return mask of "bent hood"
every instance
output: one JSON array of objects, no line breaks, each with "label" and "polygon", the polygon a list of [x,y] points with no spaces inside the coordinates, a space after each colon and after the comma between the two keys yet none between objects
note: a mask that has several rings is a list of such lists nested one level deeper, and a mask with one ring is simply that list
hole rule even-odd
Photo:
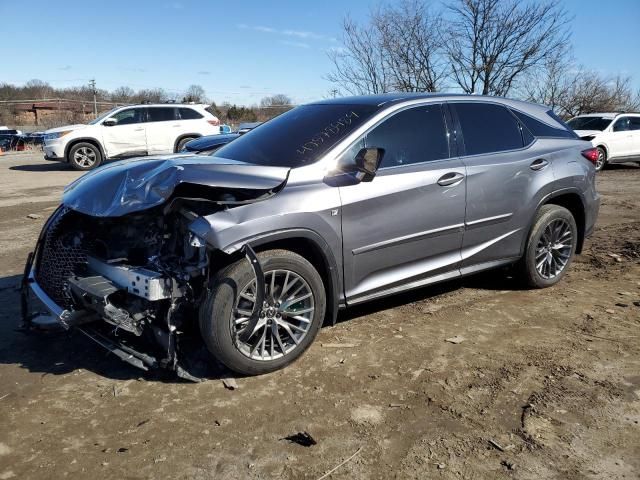
[{"label": "bent hood", "polygon": [[179,184],[189,184],[206,187],[251,190],[266,192],[282,185],[288,177],[289,168],[254,165],[221,158],[190,155],[132,159],[105,165],[81,177],[66,187],[63,196],[63,204],[67,207],[87,215],[103,217],[115,217],[151,208],[163,204],[171,195]]}]

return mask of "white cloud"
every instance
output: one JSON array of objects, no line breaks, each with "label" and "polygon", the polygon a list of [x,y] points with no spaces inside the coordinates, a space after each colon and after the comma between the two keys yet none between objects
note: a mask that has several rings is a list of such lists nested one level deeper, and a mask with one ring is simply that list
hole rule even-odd
[{"label": "white cloud", "polygon": [[290,41],[284,40],[279,42],[281,44],[293,47],[302,48],[310,48],[310,45],[306,43],[294,41]]},{"label": "white cloud", "polygon": [[[337,41],[335,38],[325,35],[309,31],[288,29],[280,30],[270,27],[261,25],[255,26],[242,23],[237,25],[237,28],[241,29],[250,30],[266,33],[275,34],[309,40],[319,40],[335,42]],[[301,46],[302,44],[297,45]]]}]

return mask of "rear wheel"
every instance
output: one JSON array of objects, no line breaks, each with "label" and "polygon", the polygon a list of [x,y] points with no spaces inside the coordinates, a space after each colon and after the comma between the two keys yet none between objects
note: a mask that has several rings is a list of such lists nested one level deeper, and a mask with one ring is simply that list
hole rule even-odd
[{"label": "rear wheel", "polygon": [[189,142],[195,138],[193,137],[188,137],[181,139],[178,143],[176,149],[176,153],[181,152],[185,145]]},{"label": "rear wheel", "polygon": [[82,142],[72,146],[68,154],[68,161],[72,168],[76,170],[85,171],[97,168],[102,162],[102,156],[98,147],[90,143]]},{"label": "rear wheel", "polygon": [[607,155],[605,150],[601,147],[597,147],[598,153],[597,159],[595,165],[596,171],[600,171],[604,169],[607,165]]},{"label": "rear wheel", "polygon": [[569,210],[557,205],[543,205],[537,214],[527,242],[525,254],[521,260],[519,267],[522,278],[527,285],[534,288],[544,288],[554,285],[563,277],[571,262],[575,253],[578,235],[575,219]]},{"label": "rear wheel", "polygon": [[[298,358],[312,343],[323,321],[326,308],[326,296],[321,277],[312,265],[301,256],[287,250],[271,250],[257,254],[264,272],[265,298],[262,305],[256,305],[256,283],[253,271],[246,260],[240,260],[220,272],[214,282],[214,287],[200,310],[200,329],[206,346],[215,357],[230,369],[243,374],[252,375],[270,372],[283,367]],[[250,326],[250,316],[255,307],[260,311],[258,321],[254,326]]]}]

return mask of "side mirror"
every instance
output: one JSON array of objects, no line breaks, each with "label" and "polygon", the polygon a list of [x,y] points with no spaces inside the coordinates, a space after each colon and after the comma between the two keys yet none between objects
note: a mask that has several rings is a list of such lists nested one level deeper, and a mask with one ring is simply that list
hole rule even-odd
[{"label": "side mirror", "polygon": [[375,176],[384,155],[384,149],[378,148],[362,148],[357,154],[353,160],[346,164],[340,165],[335,171],[325,178],[325,182],[332,186],[343,186],[354,185],[363,182],[371,182]]},{"label": "side mirror", "polygon": [[380,148],[363,148],[358,153],[355,158],[356,175],[361,177],[359,181],[372,181],[382,160],[384,154],[384,150]]},{"label": "side mirror", "polygon": [[104,120],[102,124],[105,126],[109,127],[117,125],[118,122],[117,119],[113,118],[109,118],[105,120]]}]

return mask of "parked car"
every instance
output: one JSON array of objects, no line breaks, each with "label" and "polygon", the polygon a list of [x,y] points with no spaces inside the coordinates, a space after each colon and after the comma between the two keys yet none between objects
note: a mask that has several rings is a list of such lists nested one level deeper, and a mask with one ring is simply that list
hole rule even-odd
[{"label": "parked car", "polygon": [[246,123],[240,124],[238,130],[234,133],[230,133],[218,135],[213,135],[199,138],[191,141],[186,144],[181,152],[184,153],[210,154],[240,136],[252,130],[264,122],[255,122],[253,123]]},{"label": "parked car", "polygon": [[264,122],[245,122],[247,123],[242,123],[239,125],[236,133],[242,134],[246,133],[262,124]]},{"label": "parked car", "polygon": [[640,163],[640,113],[596,113],[574,117],[567,124],[574,130],[579,137],[592,143],[598,150],[598,158],[596,164],[596,171],[605,168],[607,164],[627,162],[631,161]]},{"label": "parked car", "polygon": [[210,154],[218,149],[239,137],[241,134],[233,133],[229,133],[227,134],[222,134],[205,136],[192,140],[185,144],[180,153]]},{"label": "parked car", "polygon": [[178,104],[159,104],[157,105],[136,105],[116,108],[98,117],[87,125],[73,125],[51,129],[45,132],[44,148],[45,159],[67,162],[76,170],[90,170],[96,168],[105,160],[179,152],[188,142],[197,137],[219,133],[219,120],[207,110],[206,105]]},{"label": "parked car", "polygon": [[[600,201],[595,186],[596,149],[580,139],[545,107],[513,100],[465,95],[392,94],[327,100],[294,108],[224,146],[211,156],[179,156],[123,161],[87,174],[66,187],[62,204],[46,223],[25,268],[24,295],[31,289],[64,327],[78,329],[122,359],[144,369],[161,366],[175,369],[179,376],[191,378],[177,352],[185,350],[184,336],[198,331],[211,354],[229,368],[243,374],[260,374],[284,367],[307,350],[323,322],[334,323],[339,309],[418,287],[513,264],[520,279],[531,288],[544,288],[558,283],[594,228]],[[34,317],[26,307],[23,316],[25,324],[45,324],[50,317]]]}]

